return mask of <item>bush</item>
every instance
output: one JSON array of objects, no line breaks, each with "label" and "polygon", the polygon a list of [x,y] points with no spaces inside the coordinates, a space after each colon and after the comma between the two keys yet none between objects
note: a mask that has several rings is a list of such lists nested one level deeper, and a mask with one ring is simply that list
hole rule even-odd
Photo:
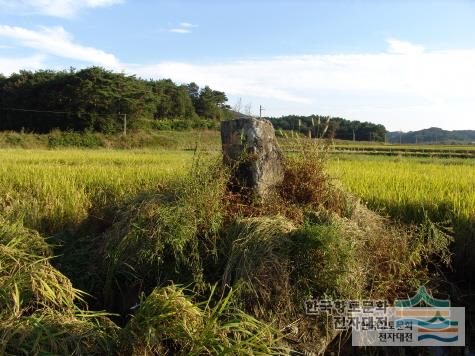
[{"label": "bush", "polygon": [[333,184],[331,178],[326,172],[325,168],[327,156],[327,151],[326,146],[312,140],[297,139],[298,152],[286,157],[284,164],[284,179],[280,189],[281,196],[286,200],[302,206],[322,206],[339,214],[346,214],[348,208],[347,195]]},{"label": "bush", "polygon": [[158,130],[163,130],[167,131],[172,130],[172,121],[167,119],[161,119],[159,120],[153,120],[152,128]]}]

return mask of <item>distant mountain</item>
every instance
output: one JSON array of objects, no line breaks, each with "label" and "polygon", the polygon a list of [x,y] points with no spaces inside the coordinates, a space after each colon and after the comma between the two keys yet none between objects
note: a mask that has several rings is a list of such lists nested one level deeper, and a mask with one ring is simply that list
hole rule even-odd
[{"label": "distant mountain", "polygon": [[387,138],[390,143],[400,143],[413,144],[417,143],[422,144],[427,144],[444,143],[448,144],[457,143],[475,143],[475,130],[459,130],[449,131],[434,127],[417,131],[401,132],[390,132],[387,134]]}]

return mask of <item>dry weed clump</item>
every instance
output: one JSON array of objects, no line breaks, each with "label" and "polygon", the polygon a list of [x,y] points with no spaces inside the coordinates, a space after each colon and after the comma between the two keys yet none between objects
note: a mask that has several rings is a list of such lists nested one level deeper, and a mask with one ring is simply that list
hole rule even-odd
[{"label": "dry weed clump", "polygon": [[118,342],[118,327],[107,318],[99,316],[98,313],[78,313],[74,315],[68,315],[48,310],[34,312],[28,316],[0,321],[0,353],[5,356],[58,355],[99,356],[115,354]]},{"label": "dry weed clump", "polygon": [[451,258],[449,246],[452,242],[452,238],[440,230],[428,219],[421,225],[403,225],[395,223],[359,204],[355,208],[353,216],[346,229],[345,233],[358,241],[358,251],[357,258],[363,262],[361,265],[364,271],[367,288],[369,295],[376,298],[384,298],[390,301],[403,295],[409,295],[420,286],[433,281],[437,276],[439,266],[448,266]]},{"label": "dry weed clump", "polygon": [[286,202],[290,202],[302,206],[323,206],[328,210],[333,211],[339,214],[344,214],[346,207],[346,195],[333,181],[326,171],[326,163],[328,156],[328,151],[326,146],[318,141],[306,140],[302,140],[297,142],[300,147],[297,152],[293,153],[285,158],[284,165],[284,179],[279,189],[280,194]]},{"label": "dry weed clump", "polygon": [[262,217],[246,218],[237,221],[231,225],[224,235],[221,250],[229,253],[221,258],[227,262],[222,276],[224,285],[239,285],[239,293],[246,296],[243,301],[246,310],[251,311],[256,317],[262,317],[273,308],[288,308],[290,288],[289,280],[290,262],[286,258],[289,254],[289,247],[288,234],[296,228],[294,224],[282,217]]},{"label": "dry weed clump", "polygon": [[28,315],[38,309],[51,308],[65,313],[74,308],[75,300],[80,299],[80,293],[72,287],[70,281],[50,264],[50,249],[39,234],[24,228],[18,223],[10,225],[2,219],[0,231],[0,317]]}]

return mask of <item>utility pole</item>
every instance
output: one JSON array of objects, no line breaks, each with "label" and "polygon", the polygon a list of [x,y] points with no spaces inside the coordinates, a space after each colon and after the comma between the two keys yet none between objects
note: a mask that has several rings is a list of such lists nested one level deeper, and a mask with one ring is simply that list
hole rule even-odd
[{"label": "utility pole", "polygon": [[123,114],[123,133],[125,137],[127,134],[127,114]]},{"label": "utility pole", "polygon": [[262,119],[262,111],[266,110],[262,107],[262,105],[259,106],[259,111],[260,113],[259,118]]},{"label": "utility pole", "polygon": [[353,142],[355,142],[355,132],[354,127],[352,131],[353,131]]}]

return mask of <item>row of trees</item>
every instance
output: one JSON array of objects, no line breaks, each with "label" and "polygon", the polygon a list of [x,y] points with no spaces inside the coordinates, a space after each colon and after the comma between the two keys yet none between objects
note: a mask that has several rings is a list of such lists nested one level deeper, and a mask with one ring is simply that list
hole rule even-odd
[{"label": "row of trees", "polygon": [[325,137],[345,140],[366,141],[384,141],[387,132],[386,128],[382,125],[366,122],[352,121],[337,117],[333,118],[318,115],[304,116],[289,115],[278,118],[269,118],[276,129],[289,130],[297,131],[313,137]]},{"label": "row of trees", "polygon": [[[136,77],[110,71],[96,66],[81,70],[58,71],[44,70],[34,72],[22,71],[8,77],[0,76],[0,130],[26,131],[42,133],[49,132],[53,129],[81,131],[89,130],[110,133],[121,131],[126,117],[129,127],[139,127],[144,124],[157,129],[178,129],[198,127],[217,127],[219,122],[237,115],[226,104],[228,100],[224,92],[214,90],[208,87],[201,88],[196,84],[178,85],[170,80],[144,80]],[[314,137],[321,136],[350,140],[384,140],[386,130],[384,126],[370,123],[318,116],[298,116],[292,115],[279,118],[270,118],[276,129],[299,131]]]},{"label": "row of trees", "polygon": [[48,132],[54,129],[82,131],[87,130],[111,133],[122,129],[124,115],[130,125],[135,126],[148,120],[175,119],[186,121],[201,121],[205,120],[220,121],[230,116],[229,108],[226,104],[227,100],[225,93],[207,87],[201,88],[194,83],[179,86],[170,80],[145,80],[95,67],[81,70],[57,71],[44,70],[33,72],[25,70],[7,77],[0,76],[0,130],[23,130],[35,132]]}]

